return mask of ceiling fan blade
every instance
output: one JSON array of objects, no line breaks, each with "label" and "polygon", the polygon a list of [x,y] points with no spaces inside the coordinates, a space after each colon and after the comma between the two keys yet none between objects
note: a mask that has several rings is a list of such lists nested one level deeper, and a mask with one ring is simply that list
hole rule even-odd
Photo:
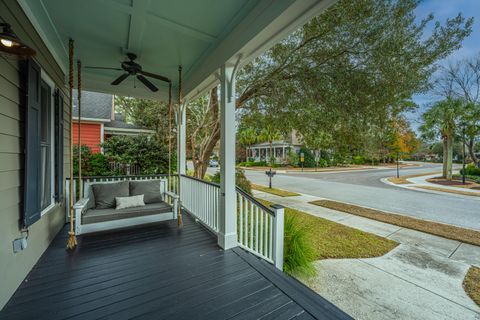
[{"label": "ceiling fan blade", "polygon": [[158,91],[158,88],[156,86],[143,76],[141,75],[137,75],[137,79],[140,81],[148,88],[152,91],[154,92]]},{"label": "ceiling fan blade", "polygon": [[143,71],[138,72],[148,77],[164,81],[169,83],[172,81],[166,77],[159,75]]},{"label": "ceiling fan blade", "polygon": [[117,85],[119,84],[126,79],[129,75],[129,73],[124,73],[112,82],[111,85]]},{"label": "ceiling fan blade", "polygon": [[91,69],[95,69],[110,70],[114,70],[121,71],[123,70],[119,68],[103,67],[87,66],[83,67],[84,68]]}]

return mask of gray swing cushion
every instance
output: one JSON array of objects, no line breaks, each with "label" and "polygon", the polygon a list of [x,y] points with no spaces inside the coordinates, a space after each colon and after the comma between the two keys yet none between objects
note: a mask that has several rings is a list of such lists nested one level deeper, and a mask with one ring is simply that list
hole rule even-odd
[{"label": "gray swing cushion", "polygon": [[87,210],[95,208],[95,199],[92,186],[90,186],[88,193],[88,200],[89,198],[87,205]]},{"label": "gray swing cushion", "polygon": [[95,209],[103,209],[114,208],[116,204],[115,197],[129,197],[129,181],[120,181],[122,182],[110,183],[106,183],[104,184],[100,183],[92,185],[95,202]]},{"label": "gray swing cushion", "polygon": [[158,203],[162,202],[163,200],[160,189],[160,180],[151,180],[149,181],[130,181],[130,196],[144,195],[144,200],[145,204]]},{"label": "gray swing cushion", "polygon": [[92,209],[87,211],[82,217],[82,223],[85,224],[97,223],[102,222],[106,222],[128,218],[133,218],[138,217],[172,212],[172,207],[168,204],[164,202],[150,204],[140,207],[129,208],[116,210],[115,208],[103,209]]}]

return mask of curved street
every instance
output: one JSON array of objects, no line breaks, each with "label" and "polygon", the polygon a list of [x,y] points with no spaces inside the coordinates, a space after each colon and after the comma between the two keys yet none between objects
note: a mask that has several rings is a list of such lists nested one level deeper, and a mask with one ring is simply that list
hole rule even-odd
[{"label": "curved street", "polygon": [[[480,198],[450,194],[439,194],[402,188],[383,183],[380,179],[396,175],[396,168],[381,168],[361,171],[277,173],[273,180],[273,187],[279,188],[315,196],[349,203],[438,222],[474,229],[480,230]],[[422,164],[418,167],[400,168],[400,175],[406,175],[437,172],[441,172],[441,164]],[[248,179],[257,184],[268,185],[268,179],[263,171],[245,171]]]}]

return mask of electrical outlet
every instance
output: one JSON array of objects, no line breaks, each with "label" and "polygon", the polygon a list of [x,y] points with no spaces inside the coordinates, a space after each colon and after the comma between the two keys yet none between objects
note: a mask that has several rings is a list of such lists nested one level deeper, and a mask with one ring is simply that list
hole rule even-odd
[{"label": "electrical outlet", "polygon": [[27,248],[27,241],[26,237],[22,237],[24,238],[19,238],[14,240],[13,243],[13,252],[16,253],[23,250]]}]

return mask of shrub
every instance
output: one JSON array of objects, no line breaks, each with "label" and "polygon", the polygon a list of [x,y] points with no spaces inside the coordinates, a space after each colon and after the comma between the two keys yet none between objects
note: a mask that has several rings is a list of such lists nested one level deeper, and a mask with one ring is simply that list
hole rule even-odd
[{"label": "shrub", "polygon": [[[106,176],[115,174],[110,170],[109,164],[107,159],[104,155],[100,153],[92,154],[90,148],[85,145],[81,145],[82,167],[82,176]],[[74,176],[78,176],[78,155],[79,149],[77,145],[74,145],[73,150],[74,168],[73,172]]]},{"label": "shrub", "polygon": [[[237,186],[244,191],[249,194],[252,194],[251,189],[251,184],[249,180],[247,179],[243,170],[239,168],[236,168],[236,186]],[[220,172],[218,171],[210,178],[211,182],[218,183],[220,183]]]},{"label": "shrub", "polygon": [[[309,168],[315,167],[316,164],[314,156],[309,149],[305,148],[301,148],[300,151],[299,155],[300,157],[300,153],[304,153],[304,161],[303,166],[306,167],[311,167]],[[302,165],[299,161],[298,165],[300,166]]]},{"label": "shrub", "polygon": [[108,160],[107,159],[104,155],[100,153],[96,153],[96,154],[91,155],[89,160],[89,175],[92,176],[102,176],[111,175],[112,173],[110,169]]},{"label": "shrub", "polygon": [[297,153],[293,151],[289,151],[287,158],[286,164],[289,165],[294,166],[298,166],[299,164],[299,155]]},{"label": "shrub", "polygon": [[328,163],[326,159],[321,158],[320,160],[319,158],[319,161],[318,166],[322,168],[323,167],[327,167],[328,165]]},{"label": "shrub", "polygon": [[[102,145],[106,156],[120,163],[131,164],[135,163],[139,165],[141,169],[141,174],[151,174],[168,173],[168,146],[160,139],[155,136],[151,137],[144,135],[140,135],[138,136],[114,136],[106,140]],[[175,152],[172,152],[171,164],[173,173],[176,169],[176,157]]]},{"label": "shrub", "polygon": [[285,214],[284,235],[284,271],[290,274],[301,276],[315,276],[316,271],[312,263],[315,259],[315,250],[308,238],[308,233],[305,226],[302,225],[298,217],[290,214]]},{"label": "shrub", "polygon": [[363,157],[359,155],[355,156],[354,155],[352,162],[354,163],[352,164],[360,165],[365,163],[365,161],[364,157]]},{"label": "shrub", "polygon": [[[480,176],[480,168],[478,168],[473,164],[468,164],[465,169],[466,175],[473,176]],[[460,172],[460,174],[463,174],[463,169],[461,169]]]}]

